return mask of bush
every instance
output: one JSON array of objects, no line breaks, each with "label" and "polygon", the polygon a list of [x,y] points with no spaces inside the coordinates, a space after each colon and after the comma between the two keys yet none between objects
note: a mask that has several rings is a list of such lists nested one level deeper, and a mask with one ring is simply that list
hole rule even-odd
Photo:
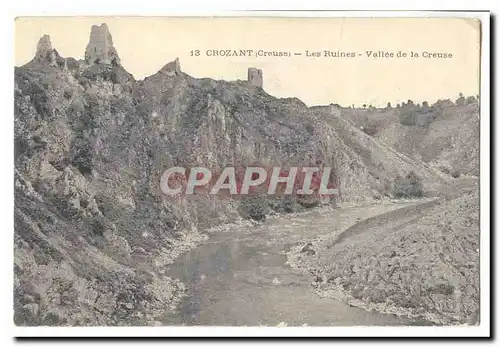
[{"label": "bush", "polygon": [[427,127],[430,123],[434,121],[437,115],[433,110],[433,108],[429,107],[428,103],[424,102],[422,106],[411,104],[409,99],[408,104],[399,109],[399,117],[401,125],[412,126]]},{"label": "bush", "polygon": [[106,229],[106,226],[104,220],[101,218],[95,218],[97,219],[93,219],[90,224],[90,229],[92,233],[93,236],[103,236]]},{"label": "bush", "polygon": [[457,102],[455,102],[457,106],[465,106],[466,104],[466,100],[463,94],[461,93],[460,92],[459,97],[456,101]]},{"label": "bush", "polygon": [[279,213],[291,213],[301,211],[302,207],[295,196],[286,195],[284,196],[276,197],[268,202],[271,209]]},{"label": "bush", "polygon": [[68,100],[72,98],[73,96],[73,90],[71,89],[68,89],[64,90],[63,94],[65,99],[69,99]]},{"label": "bush", "polygon": [[366,125],[368,126],[364,126],[362,130],[363,130],[364,133],[370,136],[372,136],[376,135],[378,131],[375,125]]},{"label": "bush", "polygon": [[320,205],[320,198],[316,196],[307,195],[305,196],[299,196],[297,200],[298,204],[304,208],[306,208],[307,209],[316,207]]},{"label": "bush", "polygon": [[89,145],[84,145],[80,147],[77,147],[71,163],[79,170],[81,174],[85,175],[86,174],[91,174],[94,167],[94,160],[92,150]]},{"label": "bush", "polygon": [[240,214],[245,218],[249,219],[258,220],[265,220],[266,216],[271,210],[268,202],[264,197],[258,196],[249,196],[240,203],[239,210]]},{"label": "bush", "polygon": [[466,104],[466,99],[463,97],[461,97],[456,100],[456,105],[459,106],[465,106]]},{"label": "bush", "polygon": [[467,104],[474,104],[478,102],[479,101],[475,98],[477,97],[471,96],[469,96],[466,101]]},{"label": "bush", "polygon": [[394,197],[399,198],[423,197],[423,187],[420,178],[415,174],[416,173],[412,171],[404,178],[398,175],[395,179],[393,185],[393,193]]},{"label": "bush", "polygon": [[403,125],[409,126],[413,126],[417,124],[417,122],[418,110],[416,106],[412,105],[404,105],[399,111],[399,115],[400,123]]}]

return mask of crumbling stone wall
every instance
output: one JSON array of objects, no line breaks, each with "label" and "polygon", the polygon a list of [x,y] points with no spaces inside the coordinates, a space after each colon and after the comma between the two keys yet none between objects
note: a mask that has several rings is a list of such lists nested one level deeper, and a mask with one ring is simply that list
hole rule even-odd
[{"label": "crumbling stone wall", "polygon": [[108,26],[104,23],[99,26],[93,25],[91,29],[90,40],[86,48],[85,59],[88,64],[93,64],[97,62],[101,63],[112,64],[120,64],[120,59],[116,50],[113,45],[112,37],[109,30]]},{"label": "crumbling stone wall", "polygon": [[249,68],[248,71],[248,77],[247,79],[250,84],[259,87],[263,88],[263,76],[262,71],[261,69],[253,68]]}]

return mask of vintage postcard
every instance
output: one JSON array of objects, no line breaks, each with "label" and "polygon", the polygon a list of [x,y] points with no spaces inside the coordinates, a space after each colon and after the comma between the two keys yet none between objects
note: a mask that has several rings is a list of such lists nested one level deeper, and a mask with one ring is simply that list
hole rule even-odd
[{"label": "vintage postcard", "polygon": [[15,21],[14,138],[15,169],[13,321],[17,327],[158,327],[163,335],[173,336],[181,327],[280,327],[284,329],[318,327],[477,327],[488,321],[489,298],[481,295],[488,265],[487,253],[489,228],[480,229],[480,126],[490,116],[484,113],[482,59],[485,30],[484,16],[456,13],[424,16],[396,15],[350,16],[274,15],[241,14],[237,16],[201,17],[18,17]]}]

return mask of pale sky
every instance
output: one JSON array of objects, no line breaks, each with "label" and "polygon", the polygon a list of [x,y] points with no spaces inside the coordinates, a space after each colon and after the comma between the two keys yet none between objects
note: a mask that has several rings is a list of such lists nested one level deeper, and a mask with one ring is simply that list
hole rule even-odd
[{"label": "pale sky", "polygon": [[[431,103],[440,98],[456,99],[460,91],[466,95],[479,94],[480,38],[479,22],[472,19],[442,18],[224,18],[123,17],[19,17],[15,23],[15,62],[18,67],[33,59],[39,38],[44,34],[50,35],[53,47],[64,57],[83,58],[90,34],[91,25],[108,24],[122,64],[138,80],[158,71],[164,65],[179,56],[182,71],[194,77],[208,77],[227,80],[246,79],[248,66],[263,69],[264,88],[269,94],[279,97],[297,97],[309,105],[337,103],[346,106],[368,104],[383,106],[388,102],[394,104],[411,99],[418,103],[427,100]],[[244,49],[291,52],[292,57],[208,57],[205,52],[213,49]],[[451,59],[427,59],[423,58],[377,59],[366,57],[366,50],[395,52],[444,52],[453,54]],[[305,57],[305,51],[337,50],[363,54],[354,58]],[[200,49],[201,56],[190,56],[190,51]],[[293,56],[293,52],[303,52],[302,56]]]}]

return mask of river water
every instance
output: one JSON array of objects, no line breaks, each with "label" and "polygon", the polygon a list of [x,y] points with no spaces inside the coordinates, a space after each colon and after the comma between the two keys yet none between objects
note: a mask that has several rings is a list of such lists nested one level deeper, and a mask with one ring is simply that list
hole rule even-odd
[{"label": "river water", "polygon": [[337,300],[319,297],[311,286],[312,277],[286,265],[286,252],[295,244],[300,241],[341,230],[363,219],[404,207],[411,203],[385,203],[369,206],[349,207],[332,210],[315,210],[289,218],[278,218],[269,220],[260,225],[252,227],[235,227],[229,230],[209,233],[210,239],[205,243],[179,257],[169,268],[167,274],[182,281],[188,288],[187,296],[181,301],[177,312],[165,315],[162,320],[165,325],[259,326],[274,326],[278,325],[297,326],[408,325],[423,324],[405,317],[366,311]]}]

